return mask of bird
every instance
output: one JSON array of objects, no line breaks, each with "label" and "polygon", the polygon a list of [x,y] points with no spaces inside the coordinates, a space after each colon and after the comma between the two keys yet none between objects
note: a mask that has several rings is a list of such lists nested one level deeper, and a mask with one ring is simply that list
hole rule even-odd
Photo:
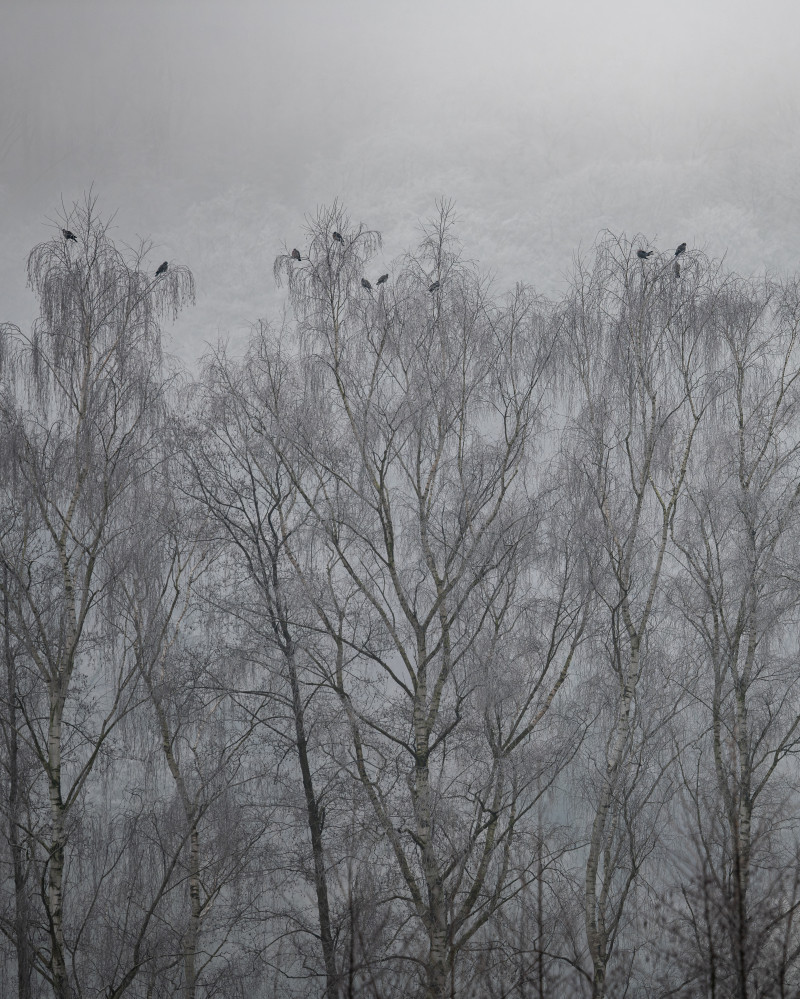
[{"label": "bird", "polygon": [[62,233],[66,241],[73,241],[77,242],[77,238],[72,231],[66,229],[62,229]]},{"label": "bird", "polygon": [[334,241],[341,243],[345,242],[344,241],[343,236],[338,231],[334,231],[333,233],[333,237]]},{"label": "bird", "polygon": [[168,266],[168,262],[164,261],[156,270],[156,276],[159,276],[167,272]]},{"label": "bird", "polygon": [[378,286],[387,282],[389,277],[388,273],[382,275],[378,278],[376,283]]},{"label": "bird", "polygon": [[362,276],[361,283],[362,287],[369,291],[372,291],[372,286],[368,279]]},{"label": "bird", "polygon": [[675,277],[679,279],[681,272],[681,268],[680,263],[676,260],[673,266],[673,272]]},{"label": "bird", "polygon": [[637,249],[637,256],[642,260],[646,259],[655,252],[653,250],[649,251],[645,251],[641,249]]},{"label": "bird", "polygon": [[296,260],[299,261],[302,259],[299,250],[295,247],[291,252],[291,257]]},{"label": "bird", "polygon": [[440,286],[440,280],[435,280],[428,288],[429,292],[434,292],[438,290]]},{"label": "bird", "polygon": [[687,245],[686,242],[682,242],[675,250],[675,256],[677,257],[684,253],[686,250]]}]

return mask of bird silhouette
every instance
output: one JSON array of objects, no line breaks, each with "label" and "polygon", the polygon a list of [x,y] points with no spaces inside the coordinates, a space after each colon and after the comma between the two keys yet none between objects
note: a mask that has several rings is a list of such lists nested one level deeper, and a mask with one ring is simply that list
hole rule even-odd
[{"label": "bird silhouette", "polygon": [[438,290],[440,286],[440,281],[436,279],[429,287],[429,292],[434,292]]},{"label": "bird silhouette", "polygon": [[369,291],[373,290],[370,282],[364,277],[362,277],[361,282],[362,287]]},{"label": "bird silhouette", "polygon": [[298,249],[294,248],[291,252],[291,257],[296,260],[299,261],[301,260],[301,255]]},{"label": "bird silhouette", "polygon": [[333,237],[334,241],[341,243],[345,242],[344,241],[343,236],[338,231],[334,231],[333,233]]},{"label": "bird silhouette", "polygon": [[387,282],[389,277],[388,273],[382,275],[378,278],[376,283],[378,286]]},{"label": "bird silhouette", "polygon": [[77,242],[77,238],[74,233],[67,229],[62,229],[62,233],[66,241],[73,241]]},{"label": "bird silhouette", "polygon": [[164,261],[158,268],[156,271],[156,276],[159,276],[167,272],[168,268],[168,262]]},{"label": "bird silhouette", "polygon": [[675,277],[679,279],[681,272],[681,268],[680,263],[676,260],[673,266],[673,272]]},{"label": "bird silhouette", "polygon": [[641,249],[637,250],[637,255],[640,259],[644,260],[654,253],[654,250],[649,251],[645,251]]},{"label": "bird silhouette", "polygon": [[686,250],[687,245],[686,242],[682,242],[675,250],[675,256],[677,257],[684,253]]}]

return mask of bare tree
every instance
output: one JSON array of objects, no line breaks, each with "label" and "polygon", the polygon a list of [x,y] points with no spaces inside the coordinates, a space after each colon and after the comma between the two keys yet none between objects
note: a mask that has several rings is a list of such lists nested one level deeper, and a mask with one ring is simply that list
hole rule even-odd
[{"label": "bare tree", "polygon": [[695,706],[684,752],[683,773],[695,850],[692,871],[698,888],[689,922],[703,921],[706,945],[702,963],[714,973],[717,991],[739,997],[787,995],[797,986],[798,939],[793,928],[797,905],[797,839],[786,823],[786,811],[797,807],[796,755],[800,744],[800,690],[796,666],[798,651],[797,628],[800,593],[795,565],[799,530],[800,422],[800,298],[796,281],[781,284],[730,281],[715,308],[722,349],[721,395],[715,417],[700,434],[696,470],[689,480],[687,505],[671,527],[680,556],[680,577],[674,588],[676,604],[687,627],[687,643],[697,667],[692,690]]},{"label": "bare tree", "polygon": [[[247,807],[246,801],[263,775],[247,756],[258,713],[236,711],[233,703],[235,680],[230,660],[199,617],[208,607],[194,597],[201,575],[208,570],[209,545],[203,541],[202,519],[195,520],[186,505],[179,506],[163,478],[143,501],[151,513],[150,526],[138,539],[139,556],[128,572],[120,589],[118,617],[129,641],[146,694],[161,753],[174,787],[177,806],[170,851],[182,858],[176,866],[181,904],[165,907],[160,919],[170,927],[163,936],[179,940],[166,942],[161,964],[177,953],[181,969],[177,986],[187,999],[196,999],[201,985],[213,980],[214,966],[240,922],[246,919],[248,906],[238,907],[237,887],[263,833],[269,812]],[[217,664],[221,658],[225,662],[226,684],[219,684]],[[232,828],[229,816],[236,814],[238,819]]]},{"label": "bare tree", "polygon": [[[521,288],[502,306],[492,300],[487,286],[460,257],[452,237],[453,211],[446,205],[425,231],[420,252],[393,267],[393,288],[377,297],[360,293],[360,282],[377,239],[362,228],[355,231],[336,206],[310,221],[310,254],[304,265],[280,258],[276,267],[288,276],[301,347],[265,345],[262,352],[267,387],[262,395],[276,422],[272,444],[314,523],[314,536],[300,548],[286,529],[283,540],[335,652],[320,664],[348,719],[350,743],[344,763],[365,793],[398,877],[402,901],[424,929],[424,943],[406,956],[417,966],[426,997],[458,992],[457,958],[480,929],[523,885],[509,863],[517,826],[575,746],[579,727],[563,718],[560,732],[547,720],[582,634],[586,604],[579,550],[561,535],[552,554],[545,539],[555,523],[554,487],[535,459],[550,430],[543,416],[553,387],[554,332],[544,305]],[[343,233],[344,244],[334,244],[331,231]]]},{"label": "bare tree", "polygon": [[117,664],[104,637],[110,633],[102,611],[119,573],[117,551],[135,522],[126,499],[141,470],[153,460],[151,434],[163,411],[163,374],[158,317],[194,299],[193,280],[187,269],[174,266],[166,277],[157,279],[145,270],[146,245],[126,255],[111,241],[110,224],[100,218],[91,197],[61,221],[77,238],[67,241],[60,233],[33,249],[28,260],[29,282],[40,302],[41,314],[30,336],[6,328],[1,352],[11,388],[3,397],[3,458],[10,473],[3,488],[20,514],[13,543],[3,547],[3,592],[8,608],[7,622],[20,650],[19,661],[36,681],[40,697],[20,705],[20,735],[37,761],[47,786],[48,822],[37,843],[42,855],[47,945],[36,950],[36,969],[51,985],[57,999],[69,999],[75,992],[65,914],[65,871],[72,817],[116,723],[132,705],[136,676],[127,659]]},{"label": "bare tree", "polygon": [[8,567],[4,564],[2,568],[4,579],[2,595],[3,605],[3,656],[5,664],[5,694],[0,720],[6,751],[4,759],[7,772],[7,797],[5,801],[7,820],[7,837],[11,855],[14,889],[13,928],[8,931],[14,942],[17,962],[17,986],[19,999],[31,999],[33,962],[32,939],[28,901],[30,866],[26,861],[26,806],[27,794],[24,765],[21,761],[21,748],[18,729],[18,704],[20,693],[17,677],[18,651],[11,630],[8,590],[10,585]]},{"label": "bare tree", "polygon": [[635,255],[635,244],[609,237],[599,243],[591,271],[579,262],[563,319],[569,332],[574,416],[571,429],[573,462],[591,499],[585,525],[585,542],[591,551],[592,582],[605,613],[596,645],[598,687],[606,690],[605,707],[599,714],[591,750],[598,763],[590,781],[596,786],[585,870],[585,928],[592,970],[592,996],[605,997],[609,962],[622,927],[625,905],[650,845],[648,835],[636,827],[646,803],[662,804],[657,791],[665,760],[647,760],[653,719],[643,716],[643,688],[663,687],[664,645],[657,640],[670,530],[686,487],[686,478],[697,431],[715,394],[713,371],[709,366],[715,286],[714,269],[699,257],[687,260],[681,285],[674,283],[667,267],[643,267]]},{"label": "bare tree", "polygon": [[[250,655],[265,666],[260,688],[236,691],[236,695],[254,694],[267,704],[270,729],[290,746],[298,766],[311,849],[317,921],[312,933],[319,938],[325,972],[325,995],[334,999],[340,994],[338,968],[323,835],[326,822],[325,793],[328,779],[317,770],[310,733],[312,724],[321,725],[319,712],[309,715],[322,693],[320,680],[308,655],[309,613],[286,551],[285,535],[303,535],[309,515],[302,507],[290,475],[282,468],[271,444],[275,431],[271,412],[262,399],[269,387],[262,377],[260,349],[268,333],[263,326],[256,329],[249,355],[237,364],[220,351],[208,361],[197,401],[195,422],[184,442],[184,455],[192,476],[186,487],[208,518],[210,532],[222,546],[226,568],[220,575],[236,582],[214,587],[213,604],[246,631],[245,643],[262,645]],[[253,717],[265,719],[259,705],[252,706]],[[278,717],[284,712],[289,724],[282,727]]]}]

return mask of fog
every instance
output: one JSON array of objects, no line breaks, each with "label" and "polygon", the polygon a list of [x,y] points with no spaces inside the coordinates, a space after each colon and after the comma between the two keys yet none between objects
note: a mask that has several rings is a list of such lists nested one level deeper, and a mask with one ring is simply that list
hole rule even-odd
[{"label": "fog", "polygon": [[197,276],[198,304],[173,330],[172,348],[190,363],[221,335],[239,343],[254,319],[277,313],[282,295],[272,280],[272,259],[287,246],[302,245],[304,216],[337,197],[353,216],[383,233],[386,262],[416,239],[418,223],[442,196],[455,200],[465,252],[495,274],[500,289],[522,280],[553,296],[564,287],[574,254],[591,246],[600,229],[641,234],[664,248],[686,240],[745,272],[795,270],[800,258],[800,209],[796,176],[800,153],[800,16],[796,4],[676,0],[672,3],[563,1],[559,3],[401,0],[393,5],[359,0],[262,0],[258,3],[4,2],[0,44],[0,302],[0,320],[29,324],[35,305],[25,286],[25,260],[30,247],[53,232],[59,213],[91,188],[103,213],[115,212],[118,240],[153,239],[153,267],[164,258],[188,264]]}]

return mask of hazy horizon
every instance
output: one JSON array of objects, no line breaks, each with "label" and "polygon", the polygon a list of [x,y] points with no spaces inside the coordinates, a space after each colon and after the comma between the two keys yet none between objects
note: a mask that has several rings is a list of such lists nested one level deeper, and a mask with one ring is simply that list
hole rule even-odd
[{"label": "hazy horizon", "polygon": [[665,248],[686,240],[744,273],[793,271],[800,261],[800,207],[794,184],[800,146],[798,13],[789,3],[676,3],[654,7],[621,0],[602,7],[578,0],[563,4],[408,2],[378,6],[361,2],[282,4],[12,2],[6,5],[0,51],[0,207],[5,223],[0,272],[4,322],[30,323],[35,302],[24,286],[27,252],[53,229],[62,200],[67,207],[92,188],[105,215],[115,212],[121,242],[149,236],[154,243],[153,267],[166,257],[191,266],[198,281],[198,304],[174,329],[176,352],[190,362],[218,335],[241,341],[251,321],[274,314],[283,299],[272,278],[272,259],[287,246],[301,242],[304,217],[337,198],[353,216],[383,233],[386,262],[415,241],[419,219],[432,213],[439,196],[454,200],[466,254],[495,275],[500,289],[525,281],[549,296],[561,293],[575,253],[590,248],[600,230],[643,235]]}]

